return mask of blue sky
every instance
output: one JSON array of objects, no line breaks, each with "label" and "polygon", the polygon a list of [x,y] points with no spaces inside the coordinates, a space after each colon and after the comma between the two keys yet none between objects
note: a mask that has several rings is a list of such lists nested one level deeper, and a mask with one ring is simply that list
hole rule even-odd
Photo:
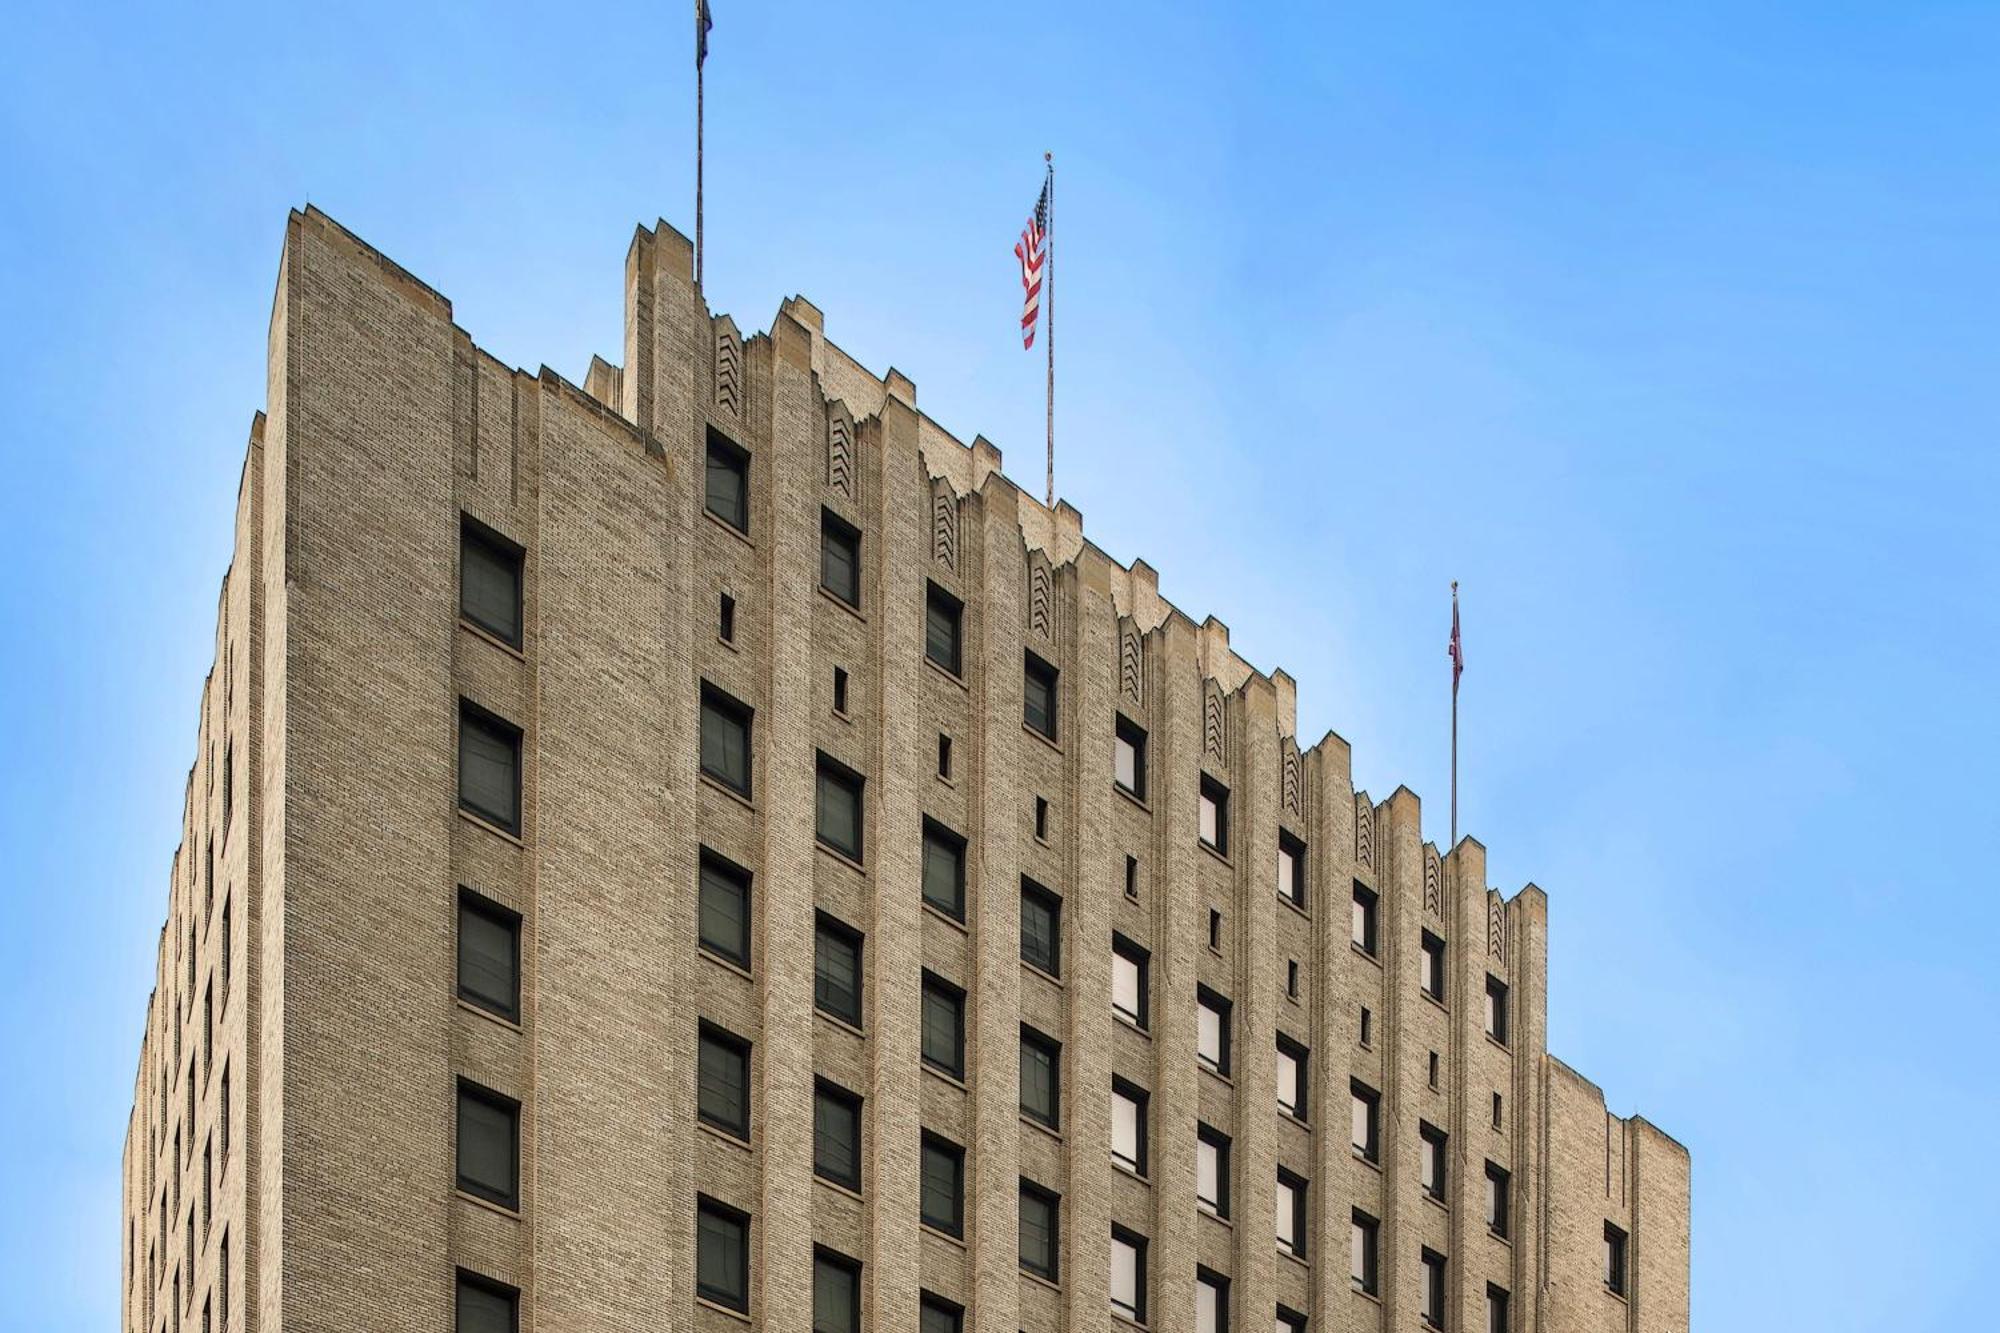
[{"label": "blue sky", "polygon": [[[864,363],[910,374],[926,410],[966,440],[983,431],[1032,487],[1041,467],[1041,359],[1019,349],[1011,247],[1050,148],[1058,159],[1059,485],[1107,551],[1149,559],[1183,610],[1224,618],[1248,659],[1299,679],[1301,732],[1347,736],[1361,785],[1420,792],[1430,835],[1446,834],[1448,581],[1465,581],[1461,827],[1487,843],[1493,882],[1551,893],[1551,1049],[1692,1148],[1697,1328],[1954,1331],[1987,1323],[2000,1170],[1983,1137],[2000,1111],[2000,914],[1983,849],[1995,844],[1996,295],[2000,295],[2000,6],[1928,3],[1605,5],[826,5],[718,0],[709,82],[709,295],[748,330],[800,292]],[[623,253],[635,221],[691,223],[692,83],[684,6],[511,7],[53,6],[15,6],[0,59],[0,400],[0,625],[0,825],[10,929],[0,936],[0,1328],[96,1331],[115,1322],[119,1152],[247,423],[262,402],[264,342],[285,210],[310,199],[447,295],[473,337],[508,362],[580,378],[592,352],[619,355]]]}]

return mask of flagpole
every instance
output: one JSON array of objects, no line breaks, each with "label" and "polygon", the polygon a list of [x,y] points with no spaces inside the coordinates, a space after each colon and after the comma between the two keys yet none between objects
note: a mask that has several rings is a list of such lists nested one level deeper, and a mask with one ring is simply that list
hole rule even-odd
[{"label": "flagpole", "polygon": [[1054,384],[1053,329],[1053,176],[1052,153],[1045,151],[1047,170],[1046,188],[1048,201],[1045,246],[1047,327],[1046,332],[1046,430],[1047,434],[1046,457],[1047,466],[1046,489],[1046,504],[1052,510],[1054,505],[1054,491],[1053,388]]},{"label": "flagpole", "polygon": [[1450,849],[1455,849],[1457,841],[1458,774],[1458,684],[1462,651],[1457,607],[1458,595],[1458,583],[1455,579],[1451,584],[1453,608],[1453,661],[1451,717]]},{"label": "flagpole", "polygon": [[695,286],[700,290],[703,278],[704,242],[703,230],[704,216],[704,161],[705,99],[704,76],[706,41],[706,26],[708,19],[706,0],[695,0],[697,41],[697,186],[695,232]]}]

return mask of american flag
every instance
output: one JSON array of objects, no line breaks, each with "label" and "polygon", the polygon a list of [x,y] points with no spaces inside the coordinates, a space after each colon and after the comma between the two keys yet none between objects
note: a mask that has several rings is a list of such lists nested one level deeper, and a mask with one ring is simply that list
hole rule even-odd
[{"label": "american flag", "polygon": [[1049,183],[1045,180],[1044,188],[1014,250],[1020,264],[1022,285],[1024,290],[1024,307],[1021,322],[1024,349],[1032,349],[1039,317],[1044,263],[1046,254]]}]

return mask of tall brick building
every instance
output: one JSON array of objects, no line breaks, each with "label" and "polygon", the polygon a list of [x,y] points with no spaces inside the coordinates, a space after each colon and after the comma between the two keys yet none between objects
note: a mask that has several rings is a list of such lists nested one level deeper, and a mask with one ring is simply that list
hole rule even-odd
[{"label": "tall brick building", "polygon": [[594,362],[583,386],[503,367],[454,325],[448,301],[314,210],[290,217],[269,336],[268,409],[252,425],[125,1150],[122,1288],[127,1333],[457,1329],[1109,1333],[1112,1329],[1685,1331],[1690,1167],[1682,1148],[1545,1052],[1545,895],[1491,890],[1477,841],[1440,852],[1422,839],[1417,796],[1356,792],[1341,738],[1298,744],[1293,680],[1242,661],[1217,620],[1194,621],[1161,599],[1151,567],[1119,563],[1005,477],[990,443],[962,444],[921,413],[904,375],[873,376],[824,338],[820,311],[795,298],[755,337],[705,308],[682,236],[640,229],[627,256],[623,366]]}]

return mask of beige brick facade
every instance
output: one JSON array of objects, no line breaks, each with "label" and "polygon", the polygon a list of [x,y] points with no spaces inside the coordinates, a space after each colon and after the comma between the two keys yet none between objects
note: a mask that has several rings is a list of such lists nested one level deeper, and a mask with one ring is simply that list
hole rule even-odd
[{"label": "beige brick facade", "polygon": [[[1159,598],[1155,573],[1090,546],[1072,507],[1046,508],[1008,480],[990,443],[961,444],[918,410],[907,378],[869,374],[824,338],[820,312],[796,298],[756,337],[706,309],[679,234],[641,228],[628,254],[623,366],[595,362],[584,386],[502,367],[455,326],[449,303],[316,211],[291,216],[271,323],[267,411],[253,426],[125,1151],[124,1321],[128,1333],[451,1328],[461,1270],[517,1289],[523,1329],[809,1333],[816,1248],[859,1262],[864,1328],[917,1333],[921,1291],[954,1301],[977,1333],[1129,1331],[1107,1300],[1113,1225],[1147,1238],[1147,1326],[1193,1331],[1198,1268],[1226,1278],[1229,1328],[1262,1332],[1281,1305],[1325,1331],[1420,1329],[1425,1249],[1445,1257],[1445,1328],[1482,1333],[1489,1286],[1506,1291],[1512,1330],[1686,1333],[1690,1164],[1682,1147],[1643,1120],[1611,1117],[1598,1090],[1545,1052],[1547,899],[1532,885],[1503,900],[1473,839],[1443,854],[1422,840],[1416,796],[1356,793],[1340,736],[1299,747],[1292,679],[1245,664],[1216,619],[1198,624]],[[501,1208],[455,1188],[456,1087],[464,1078],[520,1102],[519,1208]],[[457,900],[462,885],[521,914],[519,1022],[457,999]],[[458,807],[459,702],[466,699],[523,731],[519,837]],[[524,631],[518,651],[460,619],[461,515],[524,547]],[[752,1043],[749,1143],[696,1122],[696,1027],[705,1019]],[[753,872],[751,964],[742,968],[697,949],[697,863],[704,847]],[[720,1199],[751,1218],[748,1314],[696,1299],[696,1198]],[[697,723],[704,681],[755,710],[749,799],[700,773]],[[864,933],[863,1013],[857,1028],[814,1009],[816,910]],[[813,1175],[815,1078],[864,1097],[861,1189]],[[920,977],[928,970],[966,992],[966,1077],[944,1077],[920,1060]],[[920,1131],[966,1146],[963,1238],[919,1223]],[[862,775],[865,842],[857,862],[816,839],[815,754]],[[704,441],[711,428],[751,454],[747,534],[704,512]],[[967,839],[964,923],[922,902],[922,823],[928,816]],[[1059,1130],[1020,1114],[1020,1025],[1062,1042]],[[1058,1282],[1019,1267],[1019,1182],[1061,1196]],[[1020,960],[1022,877],[1061,895],[1060,976]],[[1109,1152],[1113,1076],[1149,1091],[1146,1176],[1115,1166]],[[853,609],[820,588],[822,510],[861,532],[862,595]],[[1148,1030],[1112,1016],[1112,933],[1150,951]],[[964,602],[964,667],[953,675],[925,657],[927,581]],[[1229,1217],[1197,1206],[1196,1124],[1229,1136]],[[1060,670],[1055,739],[1022,724],[1025,652]],[[1197,1061],[1197,988],[1230,1001],[1227,1077]],[[1355,1289],[1348,1247],[1353,1210],[1381,1219],[1377,1292]],[[1280,1169],[1306,1184],[1306,1244],[1283,1252],[1273,1226]],[[1118,717],[1147,733],[1145,799],[1112,782]],[[1380,1092],[1380,1163],[1353,1151],[1348,1110],[1354,1081]],[[1305,1115],[1281,1113],[1275,1095],[1280,1037],[1307,1051]],[[1226,855],[1199,838],[1202,775],[1228,788]],[[1303,908],[1276,892],[1280,832],[1306,849]],[[1485,1164],[1511,1173],[1509,1236],[1488,1232]],[[1422,1126],[1446,1133],[1443,1198],[1421,1185]],[[1379,898],[1375,954],[1351,942],[1355,885]],[[1507,1043],[1487,1036],[1482,1001],[1489,976],[1509,988]],[[1623,1294],[1604,1281],[1605,1226],[1629,1235]],[[1424,936],[1443,941],[1443,1002],[1418,987]],[[734,641],[717,633],[722,596],[734,598]],[[833,709],[834,668],[847,673],[847,710]]]}]

